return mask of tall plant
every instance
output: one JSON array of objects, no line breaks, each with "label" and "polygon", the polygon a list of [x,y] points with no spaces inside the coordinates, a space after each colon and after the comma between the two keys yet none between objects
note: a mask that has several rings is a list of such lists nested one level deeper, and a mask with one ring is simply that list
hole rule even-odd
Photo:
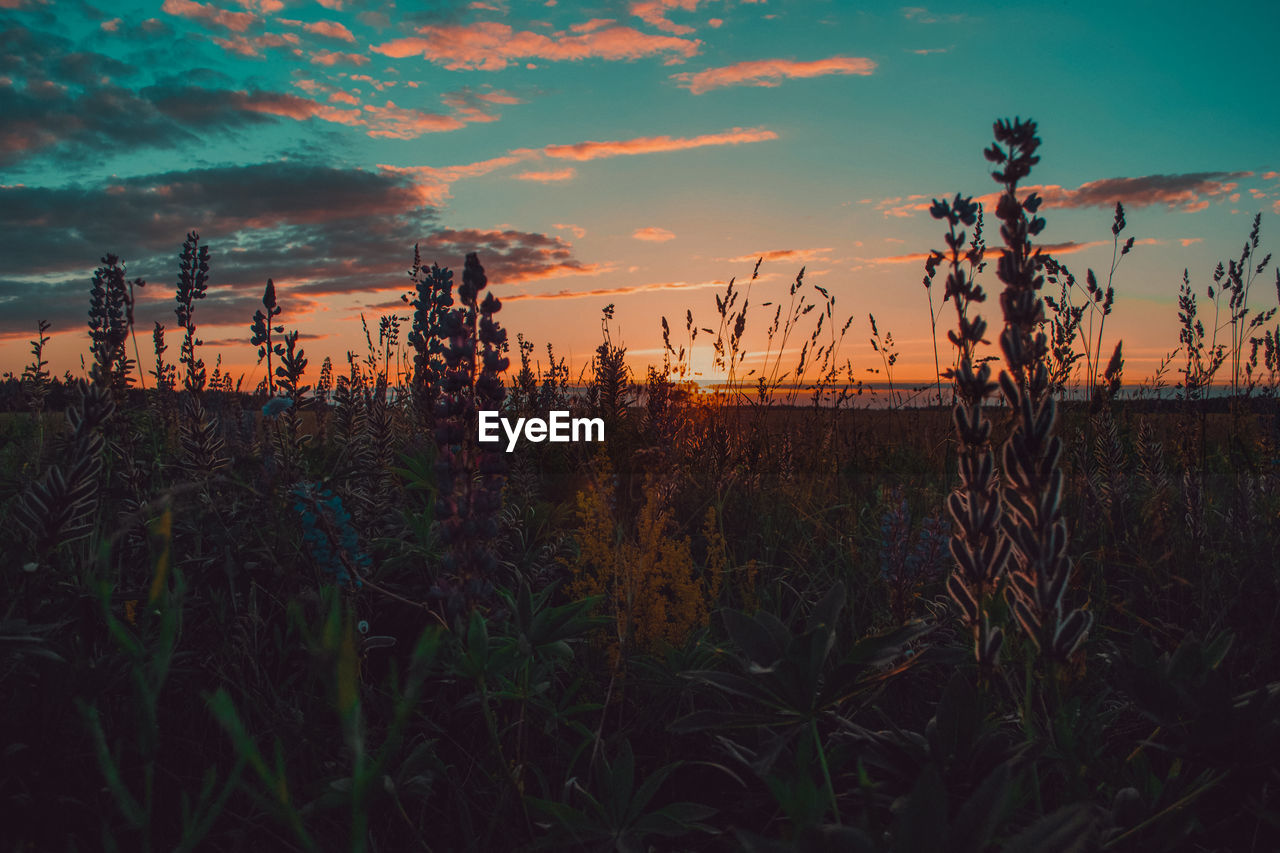
[{"label": "tall plant", "polygon": [[1003,511],[993,449],[990,440],[992,425],[982,407],[995,388],[989,364],[977,358],[977,347],[983,343],[988,323],[973,311],[987,296],[976,277],[984,265],[985,245],[976,233],[966,249],[967,233],[961,227],[977,229],[982,207],[971,198],[957,194],[953,200],[934,200],[930,214],[947,222],[946,253],[934,249],[926,264],[927,281],[933,280],[940,262],[948,263],[943,301],[952,300],[957,314],[957,330],[948,331],[948,337],[957,349],[956,367],[945,374],[954,382],[957,400],[952,413],[959,445],[958,469],[961,483],[948,499],[948,508],[955,522],[950,547],[957,564],[947,579],[947,592],[960,608],[962,616],[973,635],[976,661],[986,674],[997,665],[1004,640],[1003,632],[990,624],[989,608],[1002,580],[1011,544],[1000,528]]},{"label": "tall plant", "polygon": [[184,387],[195,396],[202,393],[206,383],[206,371],[204,363],[196,354],[197,347],[202,343],[197,337],[194,316],[195,301],[205,298],[208,284],[209,254],[207,245],[200,245],[198,232],[190,232],[184,242],[179,259],[180,268],[176,291],[176,303],[175,312],[179,326],[185,331],[180,352],[180,362],[184,368]]},{"label": "tall plant", "polygon": [[440,332],[444,340],[441,395],[436,414],[438,496],[436,518],[441,538],[448,549],[446,568],[450,577],[448,599],[451,610],[490,595],[497,564],[491,545],[498,532],[497,520],[505,477],[506,459],[499,445],[478,443],[478,411],[499,409],[506,395],[500,374],[510,365],[505,354],[507,334],[494,318],[502,304],[491,292],[480,298],[488,280],[475,252],[466,256],[461,286],[456,291],[460,305],[441,315]]},{"label": "tall plant", "polygon": [[123,395],[131,385],[135,361],[128,356],[126,346],[132,324],[133,310],[133,287],[143,285],[142,279],[126,280],[125,266],[115,254],[108,254],[102,258],[102,266],[95,271],[90,292],[89,325],[90,347],[94,362],[89,374],[95,383],[105,386],[118,396]]},{"label": "tall plant", "polygon": [[1044,283],[1042,257],[1031,241],[1045,228],[1045,220],[1037,214],[1043,200],[1034,192],[1018,197],[1018,184],[1039,160],[1035,122],[1016,120],[995,123],[995,143],[984,153],[998,167],[992,176],[1005,187],[996,208],[1005,248],[997,265],[997,276],[1005,286],[1000,298],[1005,324],[999,340],[1007,368],[998,379],[1013,414],[1012,433],[1003,446],[1002,459],[1006,481],[1004,531],[1012,544],[1013,565],[1005,595],[1015,617],[1044,660],[1054,664],[1067,660],[1086,638],[1093,616],[1084,609],[1065,610],[1063,602],[1073,567],[1066,553],[1068,530],[1061,506],[1064,481],[1059,464],[1063,441],[1053,433],[1057,417],[1056,400],[1049,392],[1048,341],[1041,327],[1045,319],[1044,303],[1039,293]]}]

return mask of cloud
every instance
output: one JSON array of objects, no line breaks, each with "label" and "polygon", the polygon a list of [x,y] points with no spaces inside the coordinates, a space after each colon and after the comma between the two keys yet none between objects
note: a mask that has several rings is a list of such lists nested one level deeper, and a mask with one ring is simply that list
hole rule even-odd
[{"label": "cloud", "polygon": [[665,242],[676,238],[675,232],[663,228],[650,226],[636,229],[631,236],[637,240],[649,242]]},{"label": "cloud", "polygon": [[451,185],[459,180],[483,176],[529,159],[538,153],[530,149],[517,149],[505,155],[467,164],[445,167],[412,166],[408,167],[380,165],[379,169],[391,174],[404,176],[411,180],[421,202],[428,205],[439,206],[451,197]]},{"label": "cloud", "polygon": [[475,89],[469,86],[465,86],[460,89],[448,92],[441,96],[442,103],[451,108],[456,115],[468,122],[488,122],[495,121],[499,118],[497,107],[501,106],[521,104],[524,100],[513,94],[501,89]]},{"label": "cloud", "polygon": [[237,12],[217,8],[211,4],[201,3],[194,0],[164,0],[162,11],[171,15],[205,22],[238,33],[243,33],[260,20],[258,16],[250,12]]},{"label": "cloud", "polygon": [[937,14],[924,7],[914,6],[902,7],[901,12],[904,18],[920,23],[927,24],[945,23],[956,24],[967,20],[966,16],[958,13],[950,14]]},{"label": "cloud", "polygon": [[[1075,253],[1095,248],[1113,245],[1109,239],[1083,242],[1069,241],[1053,243],[1038,244],[1033,247],[1039,249],[1042,253],[1055,256]],[[856,258],[859,262],[877,264],[891,264],[922,263],[930,256],[929,252],[916,252],[902,255],[871,258]],[[1003,249],[999,246],[988,245],[985,258],[989,261],[997,259],[1003,254]],[[1135,240],[1135,246],[1156,245],[1160,242],[1152,238]]]},{"label": "cloud", "polygon": [[573,166],[560,169],[523,172],[514,176],[518,180],[544,183],[551,183],[571,180],[578,174]]},{"label": "cloud", "polygon": [[83,328],[89,280],[99,258],[109,250],[127,260],[129,273],[151,281],[139,301],[138,324],[145,329],[155,320],[173,326],[172,290],[177,251],[187,230],[199,230],[212,252],[211,295],[196,312],[199,323],[248,323],[267,277],[279,284],[286,323],[321,304],[321,297],[374,292],[402,292],[408,287],[405,273],[415,242],[427,261],[457,267],[467,252],[477,250],[494,284],[519,284],[568,275],[593,275],[608,268],[576,259],[571,244],[556,236],[510,229],[454,229],[438,227],[436,210],[425,206],[410,175],[383,170],[342,169],[313,163],[285,162],[197,169],[57,188],[0,186],[0,251],[7,261],[0,287],[0,334],[27,334],[39,318],[52,320],[56,330]]},{"label": "cloud", "polygon": [[[137,88],[125,85],[137,66],[77,47],[60,36],[14,27],[0,33],[0,167],[15,165],[39,156],[57,157],[60,168],[83,161],[102,162],[105,153],[217,144],[217,137],[285,119],[304,121],[312,119],[362,129],[371,136],[405,139],[458,129],[473,121],[493,121],[495,106],[517,99],[501,90],[472,92],[453,93],[454,115],[403,107],[392,102],[355,109],[349,95],[327,103],[291,93],[224,88],[224,76],[200,68]],[[298,51],[299,37],[293,33],[248,36],[232,33],[212,36],[212,42],[244,55],[257,55],[265,48],[280,46]],[[311,54],[314,62],[368,63],[368,56],[320,51]],[[333,87],[302,80],[298,86],[313,95],[333,92]]]},{"label": "cloud", "polygon": [[900,218],[910,217],[920,212],[929,210],[931,206],[931,201],[928,196],[921,194],[914,194],[904,197],[900,196],[884,198],[874,203],[874,209],[881,212],[885,217]]},{"label": "cloud", "polygon": [[1185,209],[1203,209],[1211,198],[1228,195],[1238,188],[1236,181],[1254,175],[1248,171],[1226,172],[1219,171],[1133,177],[1107,178],[1086,183],[1075,189],[1067,189],[1052,185],[1035,188],[1049,205],[1074,208],[1093,207],[1112,207],[1118,201],[1129,207],[1141,207],[1163,204],[1171,208],[1181,206]]},{"label": "cloud", "polygon": [[874,72],[877,63],[867,58],[846,56],[838,56],[810,61],[800,61],[777,59],[746,61],[723,67],[707,69],[699,72],[685,72],[672,75],[679,85],[690,90],[692,94],[699,95],[714,89],[732,86],[777,87],[784,79],[809,78],[832,75],[854,75],[867,76]]},{"label": "cloud", "polygon": [[315,50],[310,53],[310,60],[312,64],[328,67],[341,64],[346,65],[354,65],[358,67],[365,65],[370,61],[369,57],[361,54],[346,52],[323,50]]},{"label": "cloud", "polygon": [[[713,145],[739,144],[778,138],[776,133],[762,129],[745,130],[736,127],[732,131],[689,138],[651,137],[605,142],[593,141],[563,145],[551,145],[541,149],[519,148],[500,156],[472,163],[445,167],[380,165],[378,169],[410,179],[423,204],[439,206],[450,198],[452,185],[459,180],[487,175],[508,167],[544,157],[580,162],[611,157],[683,150]],[[532,170],[522,174],[538,176],[521,178],[527,180],[567,179],[572,176],[561,177],[566,169],[554,170]]]},{"label": "cloud", "polygon": [[631,5],[630,11],[632,15],[639,18],[656,29],[676,35],[687,35],[694,32],[694,28],[687,26],[675,24],[667,16],[671,10],[694,11],[698,4],[698,0],[639,0]]},{"label": "cloud", "polygon": [[637,285],[626,285],[609,288],[600,288],[585,290],[562,290],[550,292],[510,294],[502,297],[503,301],[508,302],[531,300],[552,300],[602,297],[609,298],[647,292],[678,290],[690,290],[710,288],[723,288],[726,283],[721,280],[691,283],[682,281],[662,282]]},{"label": "cloud", "polygon": [[830,260],[824,256],[832,252],[833,248],[809,248],[805,249],[789,249],[760,251],[723,259],[728,262],[735,263],[753,263],[758,260],[767,261],[796,261],[809,262],[817,260]]},{"label": "cloud", "polygon": [[589,141],[564,145],[550,145],[541,150],[549,157],[579,161],[585,161],[618,156],[685,150],[709,146],[735,145],[778,139],[778,133],[762,128],[744,129],[734,127],[731,131],[685,138],[674,138],[670,136],[643,137],[619,141]]},{"label": "cloud", "polygon": [[[1056,185],[1034,185],[1025,187],[1026,191],[1038,192],[1048,207],[1079,208],[1091,207],[1112,208],[1118,201],[1131,209],[1163,204],[1172,209],[1179,208],[1184,212],[1196,212],[1206,209],[1213,199],[1224,198],[1238,190],[1238,180],[1254,176],[1250,171],[1228,172],[1219,171],[1109,178],[1088,182],[1072,189]],[[1000,196],[998,191],[978,198],[989,209],[993,209]]]},{"label": "cloud", "polygon": [[398,107],[389,99],[384,106],[378,107],[371,105],[364,105],[365,119],[363,123],[369,128],[367,135],[377,138],[412,139],[426,134],[454,130],[465,126],[465,122],[455,117]]},{"label": "cloud", "polygon": [[148,86],[136,92],[112,84],[81,92],[69,89],[47,92],[0,83],[0,111],[6,118],[0,129],[0,164],[11,164],[42,153],[73,159],[102,156],[102,152],[123,146],[168,148],[284,116],[300,120],[313,117],[349,124],[346,118],[332,108],[289,94],[165,85]]},{"label": "cloud", "polygon": [[[419,245],[425,259],[433,251],[451,260],[454,265],[469,252],[478,252],[491,283],[498,285],[511,285],[568,275],[595,275],[608,270],[603,265],[582,263],[572,255],[572,245],[558,237],[515,230],[441,229]],[[505,298],[504,294],[497,292],[498,296]]]},{"label": "cloud", "polygon": [[574,224],[555,223],[552,227],[558,230],[566,230],[573,234],[576,239],[582,239],[587,233],[586,229]]},{"label": "cloud", "polygon": [[506,24],[495,22],[479,22],[470,25],[424,26],[418,29],[418,35],[396,39],[371,47],[374,52],[393,58],[418,56],[451,70],[473,69],[496,71],[506,68],[509,63],[540,59],[550,61],[578,61],[593,58],[615,61],[665,55],[669,62],[691,57],[699,51],[702,42],[669,36],[650,35],[626,26],[611,26],[579,33],[561,31],[547,35],[530,31],[518,31]]},{"label": "cloud", "polygon": [[318,21],[306,23],[303,28],[308,32],[325,37],[343,41],[350,43],[355,43],[356,39],[353,33],[343,24],[331,21]]},{"label": "cloud", "polygon": [[273,33],[267,33],[256,37],[248,37],[237,35],[226,37],[212,37],[212,41],[225,50],[248,57],[256,57],[261,55],[264,49],[275,48],[292,48],[296,55],[301,53],[299,36],[292,33],[277,34]]},{"label": "cloud", "polygon": [[[1108,178],[1087,182],[1075,188],[1067,188],[1057,185],[1029,185],[1021,188],[1022,193],[1037,192],[1048,208],[1112,208],[1118,202],[1129,208],[1163,205],[1186,212],[1196,212],[1206,209],[1213,200],[1226,200],[1239,189],[1239,180],[1254,176],[1250,171],[1218,171]],[[922,193],[907,196],[891,197],[874,202],[874,208],[887,217],[910,217],[929,210],[932,198]],[[994,210],[1002,193],[996,191],[976,198],[988,211]]]},{"label": "cloud", "polygon": [[1203,238],[1181,238],[1179,241],[1182,247],[1188,247],[1198,243],[1203,242]]}]

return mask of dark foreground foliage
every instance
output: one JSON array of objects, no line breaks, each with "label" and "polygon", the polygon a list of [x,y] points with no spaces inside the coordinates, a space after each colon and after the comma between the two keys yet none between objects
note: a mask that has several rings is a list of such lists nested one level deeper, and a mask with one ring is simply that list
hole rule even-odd
[{"label": "dark foreground foliage", "polygon": [[[1112,275],[1083,283],[1033,244],[1043,225],[1039,199],[1018,189],[1039,158],[1035,124],[999,122],[988,157],[996,167],[1001,248],[986,249],[981,206],[965,195],[933,205],[947,244],[926,265],[932,327],[954,305],[953,352],[925,407],[860,408],[829,292],[797,280],[774,315],[764,367],[746,371],[741,346],[751,286],[717,295],[718,331],[686,322],[687,348],[667,335],[669,362],[637,384],[606,317],[589,381],[578,391],[549,347],[545,366],[522,337],[513,353],[478,258],[468,256],[461,278],[414,258],[406,318],[383,317],[365,355],[312,371],[271,281],[248,331],[268,376],[253,394],[201,359],[197,320],[211,273],[210,251],[190,234],[178,260],[179,361],[166,363],[164,327],[152,330],[156,369],[137,386],[131,283],[109,255],[91,290],[92,384],[49,376],[41,325],[31,367],[2,388],[13,414],[0,415],[0,517],[4,522],[0,673],[7,736],[0,757],[0,833],[11,850],[883,850],[888,851],[1273,850],[1280,838],[1280,462],[1273,311],[1250,312],[1249,287],[1264,271],[1256,226],[1240,258],[1216,274],[1209,332],[1184,284],[1177,393],[1163,406],[1121,401],[1122,347],[1102,358],[1125,222],[1117,206]],[[512,454],[475,440],[477,411],[499,407],[512,418],[561,409],[605,421],[605,444],[524,443]],[[731,377],[723,394],[695,394],[682,381],[698,332],[715,335],[716,366]],[[893,342],[872,321],[873,345],[895,402]],[[772,353],[809,334],[794,372]],[[997,311],[979,282],[1001,287]]]}]

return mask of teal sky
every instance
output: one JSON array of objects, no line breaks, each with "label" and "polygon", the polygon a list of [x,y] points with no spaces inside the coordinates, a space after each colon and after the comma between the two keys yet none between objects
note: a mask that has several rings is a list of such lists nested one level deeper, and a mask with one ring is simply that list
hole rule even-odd
[{"label": "teal sky", "polygon": [[[611,302],[636,366],[661,358],[660,316],[711,322],[714,287],[750,275],[756,257],[766,256],[751,298],[758,304],[784,294],[798,271],[836,295],[836,314],[855,318],[844,352],[860,375],[879,361],[866,342],[869,312],[895,334],[905,378],[932,376],[922,255],[942,241],[926,205],[935,196],[994,192],[983,154],[995,118],[1018,115],[1039,121],[1042,160],[1028,183],[1045,188],[1046,243],[1077,273],[1110,264],[1112,208],[1122,201],[1136,246],[1118,272],[1116,313],[1108,328],[1124,338],[1131,379],[1142,378],[1177,342],[1176,293],[1185,267],[1201,292],[1218,260],[1237,256],[1255,213],[1262,212],[1263,251],[1274,243],[1280,200],[1277,114],[1271,104],[1280,76],[1269,42],[1280,15],[1271,3],[998,3],[928,6],[819,2],[695,0],[410,3],[294,0],[199,0],[106,4],[0,0],[0,347],[5,369],[19,371],[38,319],[53,322],[55,368],[79,370],[89,278],[103,253],[116,252],[149,284],[137,314],[140,333],[158,320],[170,327],[177,252],[187,231],[198,230],[213,252],[212,293],[195,313],[205,341],[235,369],[257,374],[247,328],[268,276],[276,282],[286,325],[307,332],[311,362],[364,348],[359,319],[395,310],[416,241],[426,259],[459,269],[465,252],[479,251],[510,329],[584,364],[598,340],[600,308]],[[748,323],[748,349],[762,349],[768,308]],[[1252,296],[1258,309],[1276,305],[1270,270]]]}]

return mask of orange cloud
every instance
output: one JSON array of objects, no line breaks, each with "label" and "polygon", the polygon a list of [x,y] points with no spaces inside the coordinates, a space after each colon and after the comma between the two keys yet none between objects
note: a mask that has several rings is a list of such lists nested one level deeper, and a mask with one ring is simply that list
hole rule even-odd
[{"label": "orange cloud", "polygon": [[226,10],[192,0],[164,0],[161,10],[168,14],[195,20],[200,20],[220,26],[233,32],[243,33],[258,20],[257,16],[249,12],[238,12]]},{"label": "orange cloud", "polygon": [[344,24],[328,21],[320,21],[304,24],[304,29],[310,33],[351,43],[357,41],[354,35]]},{"label": "orange cloud", "polygon": [[383,106],[364,105],[364,110],[367,116],[367,121],[361,122],[370,128],[367,132],[368,136],[378,138],[411,139],[430,133],[449,131],[459,129],[465,126],[464,122],[451,116],[398,107],[390,100]]},{"label": "orange cloud", "polygon": [[580,33],[558,32],[548,35],[527,31],[517,31],[507,24],[495,22],[480,22],[467,26],[425,26],[418,29],[418,35],[396,39],[370,48],[375,52],[395,59],[418,55],[451,70],[472,69],[495,71],[504,69],[512,62],[534,59],[553,61],[576,61],[591,58],[610,60],[631,60],[651,56],[666,54],[671,62],[697,54],[701,41],[646,34],[626,26],[611,26]]},{"label": "orange cloud", "polygon": [[323,50],[317,50],[312,53],[310,61],[314,64],[330,67],[342,63],[363,66],[370,61],[369,57],[361,54]]},{"label": "orange cloud", "polygon": [[530,293],[506,295],[501,297],[503,302],[530,300],[551,300],[599,297],[612,297],[646,292],[676,290],[688,290],[725,287],[726,282],[719,280],[714,281],[691,283],[681,281],[665,282],[574,291],[564,290],[542,293]]},{"label": "orange cloud", "polygon": [[[365,128],[368,136],[379,138],[412,139],[426,134],[451,131],[464,127],[466,123],[455,117],[399,107],[391,100],[382,106],[366,105],[361,109],[344,109],[290,94],[233,92],[235,106],[249,111],[289,118],[300,121],[313,118],[332,123]],[[330,96],[331,101],[354,105],[359,105],[358,99],[347,93],[334,90]],[[299,81],[299,87],[310,92],[323,91],[328,88],[313,81]]]},{"label": "orange cloud", "polygon": [[255,9],[261,13],[267,15],[273,14],[284,9],[284,4],[279,0],[237,0],[238,4],[245,9]]},{"label": "orange cloud", "polygon": [[519,180],[546,183],[558,182],[571,180],[578,174],[572,166],[557,170],[527,171],[513,176]]},{"label": "orange cloud", "polygon": [[469,122],[489,122],[498,120],[499,116],[495,108],[502,105],[511,105],[523,103],[520,98],[504,90],[478,91],[468,86],[446,93],[440,97],[442,102],[451,108],[460,119]]},{"label": "orange cloud", "polygon": [[[542,149],[516,148],[501,156],[469,164],[447,167],[378,165],[384,171],[412,176],[422,204],[438,206],[451,197],[451,185],[458,180],[485,175],[497,170],[544,156],[580,162],[610,157],[682,150],[714,145],[739,144],[778,138],[776,133],[762,129],[745,130],[736,128],[731,131],[689,138],[653,137],[604,142],[587,142],[564,145],[553,145]],[[566,180],[574,176],[563,170],[528,171],[517,178],[537,181]],[[299,114],[316,108],[329,109],[302,98],[293,98],[298,104],[290,104]],[[363,118],[344,115],[342,119],[345,123],[368,124]],[[443,116],[436,119],[457,120]],[[344,112],[354,114],[359,111],[351,110]]]},{"label": "orange cloud", "polygon": [[875,203],[874,208],[887,217],[903,218],[912,216],[920,212],[929,210],[931,206],[929,198],[922,194],[914,194],[904,197],[892,197],[881,199]]},{"label": "orange cloud", "polygon": [[250,39],[239,35],[235,35],[228,38],[214,37],[211,41],[226,50],[243,56],[254,57],[261,55],[261,50],[266,48],[297,47],[301,41],[296,35],[291,33],[279,34],[267,33]]},{"label": "orange cloud", "polygon": [[688,12],[695,11],[699,0],[640,0],[633,3],[630,10],[632,15],[639,18],[648,24],[662,31],[677,35],[686,35],[695,31],[692,27],[676,24],[668,19],[667,15],[670,10],[677,9]]},{"label": "orange cloud", "polygon": [[874,72],[877,64],[872,60],[861,57],[838,56],[825,59],[809,61],[797,61],[782,59],[746,61],[723,67],[707,69],[699,72],[685,72],[671,76],[683,87],[698,95],[719,88],[732,86],[777,87],[784,79],[817,77],[831,75],[853,75],[868,76]]},{"label": "orange cloud", "polygon": [[631,236],[635,239],[650,242],[665,242],[673,239],[677,236],[669,230],[658,227],[643,227],[635,230]]},{"label": "orange cloud", "polygon": [[811,248],[807,249],[792,249],[761,251],[724,259],[726,261],[732,263],[753,263],[758,260],[769,261],[801,261],[826,260],[822,256],[832,252],[833,248]]},{"label": "orange cloud", "polygon": [[[1113,245],[1111,240],[1097,240],[1084,242],[1068,241],[1056,243],[1039,244],[1034,247],[1043,253],[1055,256],[1079,252],[1094,248]],[[917,252],[903,255],[874,258],[860,258],[856,259],[865,263],[884,264],[923,263],[929,256],[929,252]],[[1004,253],[1000,246],[988,246],[986,253],[987,261],[998,259]],[[1145,238],[1135,241],[1134,246],[1156,245],[1160,242],[1153,238]]]},{"label": "orange cloud", "polygon": [[576,239],[581,239],[587,234],[586,229],[574,224],[556,223],[552,226],[558,230],[568,230],[574,235]]},{"label": "orange cloud", "polygon": [[439,206],[451,197],[451,187],[454,182],[463,179],[482,176],[498,170],[527,160],[537,153],[529,149],[518,149],[502,156],[469,164],[447,167],[433,167],[421,166],[401,167],[379,164],[379,169],[392,174],[409,176],[414,181],[414,189],[421,203],[430,206]]},{"label": "orange cloud", "polygon": [[594,18],[584,22],[570,25],[569,29],[573,32],[578,33],[582,33],[594,31],[616,23],[616,19],[602,18]]},{"label": "orange cloud", "polygon": [[552,158],[585,161],[610,157],[685,150],[708,146],[734,145],[778,139],[778,133],[762,128],[747,129],[734,128],[730,131],[687,138],[674,138],[670,136],[644,137],[621,141],[589,141],[565,145],[549,145],[542,151]]}]

